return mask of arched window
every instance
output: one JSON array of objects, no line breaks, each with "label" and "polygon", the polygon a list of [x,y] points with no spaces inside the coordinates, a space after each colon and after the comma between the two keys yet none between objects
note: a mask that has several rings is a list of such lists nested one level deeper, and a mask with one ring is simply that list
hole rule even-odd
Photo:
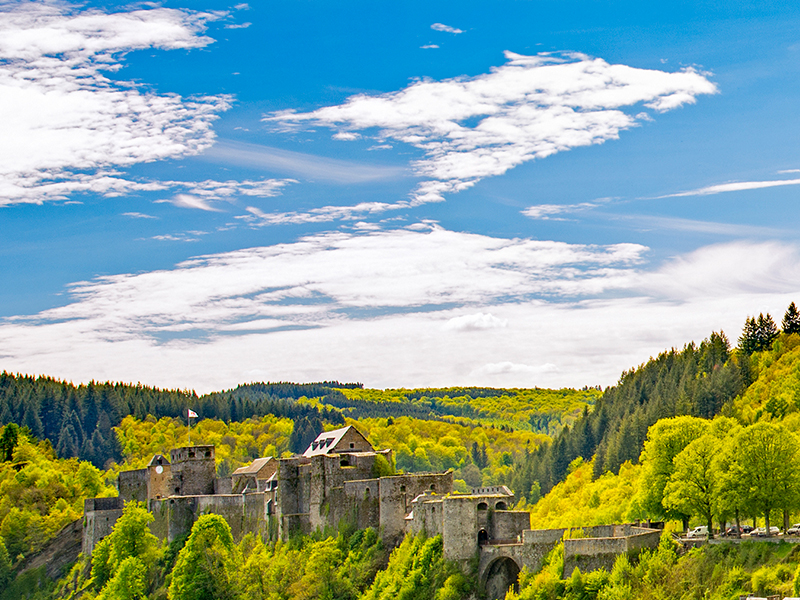
[{"label": "arched window", "polygon": [[436,488],[435,484],[431,484],[430,487],[430,491],[436,492]]},{"label": "arched window", "polygon": [[495,508],[497,510],[507,510],[507,506],[505,502],[504,502],[501,501],[496,503]]},{"label": "arched window", "polygon": [[480,511],[484,511],[488,510],[488,504],[485,502],[480,502],[477,506],[477,510]]},{"label": "arched window", "polygon": [[488,534],[486,530],[484,529],[480,529],[478,533],[478,544],[481,545],[486,544],[488,541]]}]

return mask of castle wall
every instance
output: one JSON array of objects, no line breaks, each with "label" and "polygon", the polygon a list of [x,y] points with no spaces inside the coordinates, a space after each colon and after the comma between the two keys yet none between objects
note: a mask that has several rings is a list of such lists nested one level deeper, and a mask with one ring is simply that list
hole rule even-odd
[{"label": "castle wall", "polygon": [[487,530],[489,534],[489,539],[500,540],[521,540],[522,532],[530,528],[530,514],[526,511],[495,511],[493,517],[493,526],[491,530]]},{"label": "castle wall", "polygon": [[473,496],[450,496],[443,501],[443,522],[442,526],[443,552],[446,559],[466,561],[474,557],[478,550],[478,533],[477,508],[478,501]]},{"label": "castle wall", "polygon": [[162,465],[149,466],[147,469],[147,498],[149,499],[166,497],[170,495],[170,484],[172,477],[172,466],[168,464]]},{"label": "castle wall", "polygon": [[265,495],[260,493],[250,494],[185,496],[151,500],[149,509],[156,518],[150,527],[155,536],[170,541],[189,534],[194,523],[201,514],[217,514],[223,517],[230,526],[235,541],[239,542],[246,533],[252,532],[263,537],[267,533],[266,502]]},{"label": "castle wall", "polygon": [[138,469],[136,470],[122,471],[119,475],[117,482],[119,496],[125,501],[135,500],[141,502],[148,500],[148,469]]},{"label": "castle wall", "polygon": [[453,475],[452,471],[438,474],[402,475],[380,478],[380,512],[379,519],[383,532],[384,539],[388,541],[399,540],[404,535],[406,528],[405,518],[412,509],[411,501],[422,493],[434,491],[440,494],[452,493]]},{"label": "castle wall", "polygon": [[430,536],[443,535],[443,520],[444,512],[442,499],[431,496],[420,498],[412,503],[413,519],[406,522],[411,533],[416,534],[424,531]]},{"label": "castle wall", "polygon": [[330,525],[335,525],[342,517],[360,529],[371,527],[377,529],[381,527],[380,514],[380,498],[382,482],[378,479],[366,480],[345,482],[342,489],[343,502],[332,502],[333,507],[340,504],[345,510],[345,514],[333,514],[342,512],[341,510],[331,511],[334,518],[330,520]]},{"label": "castle wall", "polygon": [[214,481],[216,477],[216,468],[214,454],[214,446],[192,446],[170,450],[171,474],[170,491],[169,495],[179,495],[183,496],[196,495],[214,494]]},{"label": "castle wall", "polygon": [[114,497],[110,498],[101,498],[85,499],[84,504],[83,530],[81,546],[81,550],[85,555],[89,556],[98,542],[111,533],[113,528],[123,511],[124,501],[123,497]]},{"label": "castle wall", "polygon": [[610,571],[619,555],[626,553],[636,553],[646,548],[652,549],[657,547],[660,541],[661,531],[635,527],[629,525],[607,526],[613,532],[623,537],[598,537],[564,540],[564,578],[570,577],[575,568],[580,568],[581,572],[586,572],[602,568]]},{"label": "castle wall", "polygon": [[297,457],[279,460],[278,471],[278,487],[275,494],[276,504],[276,518],[278,522],[278,534],[280,538],[287,539],[292,532],[309,533],[311,529],[309,514],[310,509],[311,465],[309,459]]}]

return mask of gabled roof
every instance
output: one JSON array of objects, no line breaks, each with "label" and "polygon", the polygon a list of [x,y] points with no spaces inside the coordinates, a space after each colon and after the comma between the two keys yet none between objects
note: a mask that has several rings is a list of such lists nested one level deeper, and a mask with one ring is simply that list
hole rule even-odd
[{"label": "gabled roof", "polygon": [[151,466],[164,465],[170,465],[169,460],[164,456],[160,454],[155,454],[147,466],[149,467]]},{"label": "gabled roof", "polygon": [[343,428],[321,433],[317,437],[303,454],[304,457],[308,457],[327,454],[333,451],[333,448],[340,442],[342,438],[353,426],[348,426]]},{"label": "gabled roof", "polygon": [[233,475],[256,475],[269,461],[273,460],[273,457],[265,457],[256,459],[249,465],[241,467],[237,469],[233,472]]},{"label": "gabled roof", "polygon": [[321,433],[317,437],[303,454],[302,457],[309,457],[329,454],[334,452],[336,447],[341,441],[344,436],[352,429],[362,438],[366,441],[366,438],[352,426],[348,426],[343,428]]}]

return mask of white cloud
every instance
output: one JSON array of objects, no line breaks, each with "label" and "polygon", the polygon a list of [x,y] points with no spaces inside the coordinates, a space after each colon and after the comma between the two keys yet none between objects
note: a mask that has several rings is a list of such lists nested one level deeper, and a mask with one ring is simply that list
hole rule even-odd
[{"label": "white cloud", "polygon": [[174,94],[156,94],[129,83],[111,81],[102,72],[119,70],[121,56],[128,51],[147,48],[180,49],[202,47],[213,41],[202,35],[206,22],[220,15],[161,8],[114,13],[75,9],[64,3],[22,3],[0,5],[0,112],[5,116],[0,148],[0,204],[62,199],[73,193],[87,191],[110,195],[157,186],[128,181],[109,169],[155,160],[196,154],[211,145],[214,135],[210,125],[229,104],[229,99],[222,96],[186,99]]},{"label": "white cloud", "polygon": [[[66,306],[0,321],[0,355],[5,369],[33,373],[43,372],[77,381],[108,378],[209,391],[253,380],[360,380],[372,386],[483,385],[556,387],[613,384],[622,371],[671,346],[679,346],[723,328],[735,340],[746,316],[768,311],[777,316],[800,295],[800,248],[793,245],[731,243],[703,248],[654,268],[640,262],[647,249],[637,246],[589,246],[523,239],[508,240],[448,231],[427,224],[426,231],[402,230],[319,234],[291,243],[200,257],[162,271],[111,276],[73,285]],[[464,329],[471,322],[505,326]]]},{"label": "white cloud", "polygon": [[[426,79],[415,83],[403,90],[377,96],[359,95],[349,98],[344,104],[322,108],[308,113],[286,111],[266,116],[265,120],[279,126],[319,125],[333,128],[339,133],[378,130],[378,138],[404,142],[422,150],[425,156],[413,164],[416,173],[425,179],[414,193],[413,203],[441,200],[444,194],[466,189],[486,177],[499,175],[525,162],[577,147],[601,143],[619,137],[619,132],[634,126],[646,116],[639,111],[642,105],[660,113],[694,102],[698,95],[716,93],[717,89],[705,76],[691,69],[673,73],[615,65],[581,55],[558,56],[552,55],[525,56],[507,52],[508,63],[484,75],[435,81]],[[635,114],[623,112],[629,106]]]},{"label": "white cloud", "polygon": [[249,22],[244,22],[246,23],[236,24],[229,24],[225,25],[226,30],[227,29],[244,29],[248,28],[253,24]]},{"label": "white cloud", "polygon": [[125,212],[127,213],[122,213],[123,215],[131,218],[144,219],[157,219],[157,217],[150,215],[138,212]]},{"label": "white cloud", "polygon": [[431,25],[431,29],[437,31],[458,34],[464,33],[464,31],[441,23],[435,23]]},{"label": "white cloud", "polygon": [[435,44],[427,44],[419,47],[422,49],[438,49],[439,47],[439,45]]},{"label": "white cloud", "polygon": [[[745,182],[732,182],[723,184],[719,184],[682,192],[660,196],[659,198],[681,197],[711,195],[720,193],[750,190],[767,188],[796,185],[800,184],[800,179],[787,179],[785,180],[753,181]],[[788,173],[793,171],[784,171]]]},{"label": "white cloud", "polygon": [[332,136],[334,139],[342,141],[352,141],[360,139],[361,137],[359,134],[351,132],[338,132]]},{"label": "white cloud", "polygon": [[170,203],[178,207],[185,208],[196,209],[215,212],[219,210],[208,203],[205,199],[189,194],[177,194],[170,199],[157,201],[160,203]]},{"label": "white cloud", "polygon": [[531,206],[521,211],[522,214],[532,219],[547,220],[553,219],[557,215],[596,208],[599,205],[595,203],[578,203],[580,204],[561,205],[547,204],[543,204]]},{"label": "white cloud", "polygon": [[479,313],[455,317],[447,321],[444,326],[445,330],[466,331],[477,331],[496,328],[506,328],[508,323],[507,319],[500,319],[489,313]]}]

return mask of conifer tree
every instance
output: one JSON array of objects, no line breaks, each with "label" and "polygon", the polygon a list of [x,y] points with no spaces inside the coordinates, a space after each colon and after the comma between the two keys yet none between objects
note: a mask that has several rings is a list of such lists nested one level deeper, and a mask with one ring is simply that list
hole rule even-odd
[{"label": "conifer tree", "polygon": [[791,302],[783,318],[782,327],[784,334],[800,333],[800,314],[794,302]]}]

